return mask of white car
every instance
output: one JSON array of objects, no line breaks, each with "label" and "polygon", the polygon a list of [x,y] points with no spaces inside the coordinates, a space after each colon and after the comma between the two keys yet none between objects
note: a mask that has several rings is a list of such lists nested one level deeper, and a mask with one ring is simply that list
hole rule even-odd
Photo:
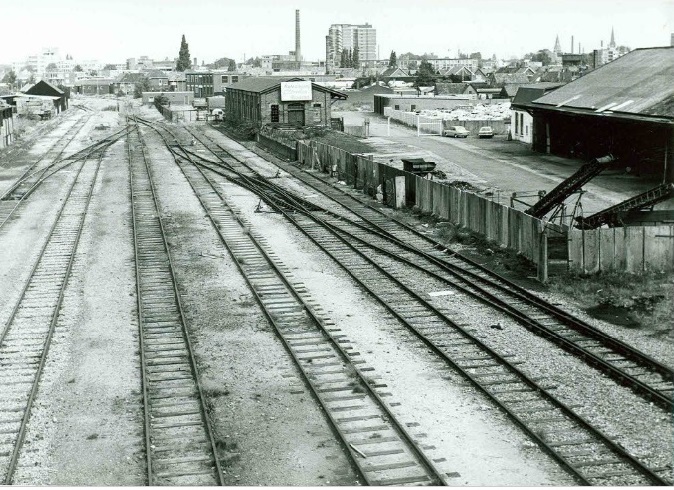
[{"label": "white car", "polygon": [[488,126],[484,126],[479,129],[478,136],[480,138],[491,138],[495,135],[494,134],[492,127]]},{"label": "white car", "polygon": [[465,127],[461,126],[450,126],[443,131],[443,136],[449,137],[460,138],[465,138],[469,135],[469,131]]}]

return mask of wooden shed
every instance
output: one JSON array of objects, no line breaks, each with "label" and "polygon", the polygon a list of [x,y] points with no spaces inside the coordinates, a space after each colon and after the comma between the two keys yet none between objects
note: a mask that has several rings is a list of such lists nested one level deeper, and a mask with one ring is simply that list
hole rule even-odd
[{"label": "wooden shed", "polygon": [[56,112],[60,113],[68,108],[68,96],[64,91],[45,81],[41,80],[25,91],[23,92],[27,95],[41,96],[52,97],[53,102]]}]

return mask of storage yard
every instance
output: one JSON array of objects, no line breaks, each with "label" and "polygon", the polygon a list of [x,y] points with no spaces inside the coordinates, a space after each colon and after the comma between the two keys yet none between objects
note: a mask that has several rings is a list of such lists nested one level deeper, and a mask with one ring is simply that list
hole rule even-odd
[{"label": "storage yard", "polygon": [[[71,99],[69,107],[0,152],[0,386],[0,482],[19,485],[258,485],[311,486],[420,484],[466,486],[672,485],[674,472],[672,454],[674,370],[672,331],[625,327],[594,319],[568,296],[493,272],[489,262],[458,241],[442,240],[443,223],[394,210],[364,191],[375,162],[364,158],[323,173],[321,165],[283,160],[249,142],[236,141],[217,124],[171,122],[137,100],[82,97]],[[443,118],[499,117],[505,104],[433,114]]]}]

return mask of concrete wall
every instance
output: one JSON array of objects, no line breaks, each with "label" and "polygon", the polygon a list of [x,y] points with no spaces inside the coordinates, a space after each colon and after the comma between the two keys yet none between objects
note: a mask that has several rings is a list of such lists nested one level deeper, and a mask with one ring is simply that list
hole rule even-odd
[{"label": "concrete wall", "polygon": [[[394,120],[411,127],[417,128],[417,121],[422,122],[421,133],[431,133],[440,134],[440,132],[448,127],[457,125],[465,127],[475,138],[480,128],[484,126],[491,126],[495,134],[500,135],[507,134],[510,128],[510,121],[504,120],[469,120],[463,121],[434,118],[417,114],[413,112],[398,111],[387,107],[384,112],[385,116],[390,117]],[[439,123],[433,126],[432,122]]]},{"label": "concrete wall", "polygon": [[610,271],[623,271],[637,274],[645,272],[670,271],[674,270],[674,226],[670,225],[663,226],[644,226],[609,228],[602,228],[590,230],[571,229],[568,235],[569,265],[571,269],[587,273],[594,273]]}]

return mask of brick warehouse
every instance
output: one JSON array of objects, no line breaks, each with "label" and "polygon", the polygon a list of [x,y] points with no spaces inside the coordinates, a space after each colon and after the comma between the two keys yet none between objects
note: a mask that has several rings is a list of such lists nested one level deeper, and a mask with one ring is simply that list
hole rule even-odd
[{"label": "brick warehouse", "polygon": [[251,122],[258,125],[271,124],[294,126],[330,126],[331,107],[333,100],[346,100],[347,95],[300,78],[258,77],[243,80],[236,84],[228,86],[226,90],[226,117],[231,120]]}]

